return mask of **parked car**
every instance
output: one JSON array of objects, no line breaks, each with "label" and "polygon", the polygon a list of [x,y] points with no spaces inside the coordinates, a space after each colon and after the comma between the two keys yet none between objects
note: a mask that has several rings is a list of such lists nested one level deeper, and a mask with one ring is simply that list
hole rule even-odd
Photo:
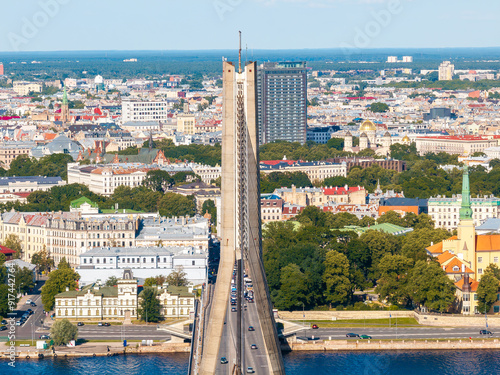
[{"label": "parked car", "polygon": [[223,364],[227,364],[228,362],[229,361],[225,358],[227,357],[221,357],[220,363]]},{"label": "parked car", "polygon": [[0,331],[8,330],[7,329],[7,327],[5,326],[0,326]]},{"label": "parked car", "polygon": [[84,326],[84,323],[83,322],[79,322],[78,321],[77,326]]},{"label": "parked car", "polygon": [[362,339],[372,339],[372,337],[368,335],[360,335],[359,337]]},{"label": "parked car", "polygon": [[312,329],[318,329],[319,328],[318,325],[314,324],[312,325]]},{"label": "parked car", "polygon": [[487,330],[480,330],[479,334],[480,333],[482,335],[492,335],[493,333],[491,331]]},{"label": "parked car", "polygon": [[103,322],[99,322],[98,325],[99,326],[103,326],[104,325]]},{"label": "parked car", "polygon": [[255,331],[254,327],[253,326],[249,326],[248,331]]},{"label": "parked car", "polygon": [[6,325],[8,323],[4,318],[1,322],[2,325]]},{"label": "parked car", "polygon": [[50,339],[50,335],[42,335],[39,337],[41,340]]},{"label": "parked car", "polygon": [[24,322],[25,321],[19,320],[17,321],[16,322],[16,326],[21,326]]},{"label": "parked car", "polygon": [[28,315],[32,315],[34,313],[32,309],[30,308],[28,310],[27,308],[27,312],[30,314]]},{"label": "parked car", "polygon": [[350,333],[346,334],[346,337],[359,337],[359,335],[354,333]]},{"label": "parked car", "polygon": [[106,322],[105,324],[104,322],[104,326],[110,326],[110,323]]},{"label": "parked car", "polygon": [[252,344],[251,347],[251,349],[258,349],[257,345],[256,344]]}]

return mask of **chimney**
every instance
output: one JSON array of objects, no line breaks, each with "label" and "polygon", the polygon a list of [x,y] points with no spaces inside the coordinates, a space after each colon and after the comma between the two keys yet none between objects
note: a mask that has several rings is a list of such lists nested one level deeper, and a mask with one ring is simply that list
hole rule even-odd
[{"label": "chimney", "polygon": [[462,273],[465,273],[465,264],[462,264]]}]

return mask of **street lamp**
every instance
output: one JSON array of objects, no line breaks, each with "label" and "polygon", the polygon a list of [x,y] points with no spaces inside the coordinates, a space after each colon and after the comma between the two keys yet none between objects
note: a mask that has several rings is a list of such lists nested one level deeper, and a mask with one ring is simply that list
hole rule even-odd
[{"label": "street lamp", "polygon": [[33,322],[32,320],[31,325],[32,341],[32,345],[34,345],[34,327]]}]

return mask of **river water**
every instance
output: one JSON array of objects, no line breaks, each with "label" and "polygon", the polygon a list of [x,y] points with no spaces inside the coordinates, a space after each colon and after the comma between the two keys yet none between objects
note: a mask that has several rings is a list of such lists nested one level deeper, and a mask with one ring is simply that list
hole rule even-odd
[{"label": "river water", "polygon": [[[500,374],[500,351],[485,350],[471,351],[451,351],[440,351],[344,352],[297,352],[289,353],[284,356],[286,375],[321,375],[325,374],[374,375],[423,375],[427,374],[438,375],[489,375]],[[6,361],[0,361],[0,374],[47,375],[74,375],[141,374],[154,375],[158,374],[181,375],[187,375],[188,354],[165,354],[163,355],[134,355],[107,357],[63,359],[64,358],[36,360],[17,360],[15,369],[9,366]]]}]

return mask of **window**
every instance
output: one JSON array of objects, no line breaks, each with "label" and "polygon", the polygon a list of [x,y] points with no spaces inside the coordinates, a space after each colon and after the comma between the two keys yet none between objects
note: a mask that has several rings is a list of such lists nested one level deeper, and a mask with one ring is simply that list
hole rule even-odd
[{"label": "window", "polygon": [[500,311],[500,306],[494,306],[494,313],[499,313]]},{"label": "window", "polygon": [[478,257],[478,263],[482,263],[483,258],[482,257]]},{"label": "window", "polygon": [[478,298],[477,294],[474,294],[474,301],[477,301],[478,299]]},{"label": "window", "polygon": [[500,259],[498,257],[494,257],[493,260],[495,263],[498,263],[498,259]]},{"label": "window", "polygon": [[479,268],[478,270],[478,274],[482,274],[483,271],[482,268]]}]

